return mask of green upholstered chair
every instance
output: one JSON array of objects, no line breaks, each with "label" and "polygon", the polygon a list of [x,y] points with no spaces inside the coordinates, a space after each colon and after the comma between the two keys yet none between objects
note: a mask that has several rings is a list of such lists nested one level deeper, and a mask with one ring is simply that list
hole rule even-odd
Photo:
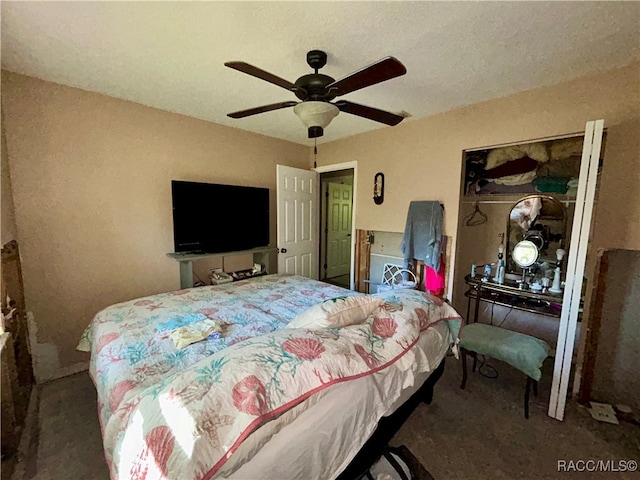
[{"label": "green upholstered chair", "polygon": [[462,356],[463,380],[460,388],[465,389],[467,377],[467,355],[472,355],[473,359],[472,371],[476,371],[477,354],[484,355],[502,361],[523,372],[527,377],[524,402],[525,418],[529,417],[529,397],[532,384],[533,384],[534,395],[537,395],[537,382],[541,377],[541,366],[550,353],[550,346],[542,340],[531,336],[490,325],[478,323],[472,323],[463,327],[460,334],[460,345]]}]

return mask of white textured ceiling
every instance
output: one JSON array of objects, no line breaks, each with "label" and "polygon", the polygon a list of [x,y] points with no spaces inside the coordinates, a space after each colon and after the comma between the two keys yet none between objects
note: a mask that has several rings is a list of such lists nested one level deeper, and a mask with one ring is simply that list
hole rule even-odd
[{"label": "white textured ceiling", "polygon": [[[469,104],[567,80],[640,60],[640,2],[182,2],[2,2],[2,67],[8,70],[275,137],[307,145],[306,130],[290,108],[236,120],[226,117],[226,113],[267,104],[296,99],[291,92],[223,66],[224,61],[242,60],[291,81],[311,71],[304,60],[307,50],[320,49],[328,52],[328,64],[321,72],[338,79],[391,54],[404,63],[409,72],[404,76],[340,97],[355,102],[395,112],[407,111],[416,119]],[[342,112],[325,130],[322,143],[379,128],[393,128]]]}]

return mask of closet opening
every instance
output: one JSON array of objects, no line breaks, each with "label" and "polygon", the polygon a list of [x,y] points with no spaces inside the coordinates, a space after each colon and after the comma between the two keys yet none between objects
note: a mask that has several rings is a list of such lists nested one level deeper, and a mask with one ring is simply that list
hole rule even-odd
[{"label": "closet opening", "polygon": [[605,147],[606,134],[599,122],[588,122],[585,133],[466,150],[462,152],[462,175],[460,187],[460,204],[454,280],[453,305],[469,323],[478,322],[527,335],[543,341],[549,346],[549,356],[543,365],[542,391],[550,391],[550,416],[561,420],[564,413],[565,394],[580,346],[582,309],[589,301],[584,270],[592,213],[597,201],[597,184]]}]

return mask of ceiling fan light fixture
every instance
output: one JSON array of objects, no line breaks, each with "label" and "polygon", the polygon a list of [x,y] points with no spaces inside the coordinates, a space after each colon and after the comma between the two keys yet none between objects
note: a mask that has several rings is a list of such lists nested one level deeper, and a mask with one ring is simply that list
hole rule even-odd
[{"label": "ceiling fan light fixture", "polygon": [[287,101],[234,112],[227,114],[232,118],[241,118],[285,108],[294,107],[294,111],[308,129],[308,138],[315,138],[323,136],[324,130],[338,113],[342,112],[392,126],[399,124],[407,115],[397,114],[343,100],[331,103],[335,98],[405,74],[407,70],[402,63],[393,57],[386,57],[366,67],[352,73],[338,80],[317,71],[326,65],[327,54],[319,50],[313,50],[307,53],[307,63],[315,72],[298,77],[294,83],[247,63],[238,61],[226,62],[225,66],[268,82],[294,93],[301,102]]},{"label": "ceiling fan light fixture", "polygon": [[323,135],[323,131],[338,114],[340,110],[333,104],[321,101],[305,101],[298,104],[293,108],[294,112],[308,129],[309,138],[316,138]]}]

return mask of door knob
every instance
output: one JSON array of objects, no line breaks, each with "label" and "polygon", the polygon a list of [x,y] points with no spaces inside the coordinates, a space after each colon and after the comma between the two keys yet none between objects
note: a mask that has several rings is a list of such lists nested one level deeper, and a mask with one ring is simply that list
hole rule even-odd
[{"label": "door knob", "polygon": [[278,250],[280,254],[281,253],[287,253],[287,249],[286,248],[282,248]]}]

